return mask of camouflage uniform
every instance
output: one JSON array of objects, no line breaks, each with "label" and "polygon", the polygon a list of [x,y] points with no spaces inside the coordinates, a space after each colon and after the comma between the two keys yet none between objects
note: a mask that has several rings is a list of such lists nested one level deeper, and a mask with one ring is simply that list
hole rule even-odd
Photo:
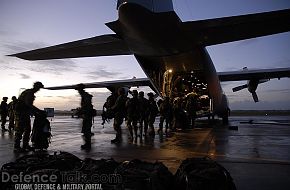
[{"label": "camouflage uniform", "polygon": [[121,87],[118,91],[118,95],[119,95],[114,105],[109,110],[113,112],[114,114],[114,122],[113,127],[114,125],[114,129],[116,132],[116,138],[111,141],[113,143],[117,143],[121,142],[121,124],[123,123],[123,119],[124,119],[126,115],[126,110],[125,112],[126,106],[127,97],[125,94],[125,90],[122,88]]},{"label": "camouflage uniform", "polygon": [[35,99],[35,95],[34,95],[39,89],[43,87],[42,83],[38,82],[37,82],[33,84],[35,85],[32,89],[28,89],[22,92],[19,97],[15,107],[15,119],[16,123],[15,130],[15,141],[14,148],[18,149],[19,147],[20,149],[20,142],[23,135],[23,147],[24,149],[28,149],[30,148],[29,143],[31,129],[31,125],[30,116],[33,114],[31,113],[44,112],[33,106],[33,103]]},{"label": "camouflage uniform", "polygon": [[139,117],[139,108],[138,93],[135,89],[133,92],[133,96],[132,98],[127,100],[126,104],[127,116],[127,126],[129,130],[131,136],[131,140],[133,140],[133,134],[132,125],[134,130],[135,141],[137,141],[137,129],[138,131],[137,125]]},{"label": "camouflage uniform", "polygon": [[91,147],[91,131],[93,116],[94,118],[93,111],[94,111],[92,103],[92,98],[93,96],[88,93],[84,90],[84,86],[79,86],[77,90],[81,96],[81,106],[80,110],[82,119],[83,119],[82,128],[82,133],[84,134],[84,138],[85,144],[80,147],[83,149],[90,149]]},{"label": "camouflage uniform", "polygon": [[8,114],[8,110],[7,99],[8,99],[7,97],[3,97],[3,101],[1,103],[1,108],[0,106],[1,114],[1,122],[2,120],[1,126],[3,131],[6,131],[5,126],[7,119]]}]

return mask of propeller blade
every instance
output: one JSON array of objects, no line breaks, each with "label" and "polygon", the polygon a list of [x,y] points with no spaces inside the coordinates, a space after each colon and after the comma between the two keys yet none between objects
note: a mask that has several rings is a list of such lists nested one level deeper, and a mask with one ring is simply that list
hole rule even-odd
[{"label": "propeller blade", "polygon": [[252,96],[255,102],[259,102],[258,97],[256,92],[252,92]]},{"label": "propeller blade", "polygon": [[233,92],[239,91],[243,89],[248,88],[248,85],[246,84],[244,85],[238,86],[233,88],[233,90],[232,88]]}]

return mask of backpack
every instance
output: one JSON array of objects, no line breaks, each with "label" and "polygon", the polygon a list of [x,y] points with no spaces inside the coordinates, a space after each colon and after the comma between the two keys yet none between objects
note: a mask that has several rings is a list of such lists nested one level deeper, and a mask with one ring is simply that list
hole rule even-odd
[{"label": "backpack", "polygon": [[188,158],[182,162],[175,175],[175,189],[180,189],[189,190],[193,189],[196,190],[236,190],[236,188],[232,178],[227,170],[222,166],[215,161],[207,157],[202,158]]},{"label": "backpack", "polygon": [[33,125],[32,133],[31,138],[31,142],[33,143],[33,147],[36,149],[47,149],[49,146],[52,135],[51,134],[51,128],[49,120],[44,116],[41,116],[37,114],[36,113]]}]

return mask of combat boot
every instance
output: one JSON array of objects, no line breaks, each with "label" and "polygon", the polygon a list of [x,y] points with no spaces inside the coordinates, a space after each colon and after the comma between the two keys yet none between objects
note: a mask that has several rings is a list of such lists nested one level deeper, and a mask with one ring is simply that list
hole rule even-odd
[{"label": "combat boot", "polygon": [[81,145],[81,149],[84,150],[90,150],[91,148],[91,144],[87,143],[83,144],[85,145]]}]

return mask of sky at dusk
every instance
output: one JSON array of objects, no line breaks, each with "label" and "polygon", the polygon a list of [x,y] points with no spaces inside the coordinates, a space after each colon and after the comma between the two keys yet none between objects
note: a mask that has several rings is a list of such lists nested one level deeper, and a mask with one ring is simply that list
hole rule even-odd
[{"label": "sky at dusk", "polygon": [[[13,95],[18,96],[21,90],[32,87],[33,82],[40,81],[46,86],[55,86],[109,80],[145,77],[144,73],[133,56],[119,56],[84,58],[51,60],[43,61],[27,61],[6,55],[87,38],[105,34],[114,33],[103,24],[117,19],[116,0],[7,0],[0,0],[0,98],[7,95],[10,101]],[[290,32],[206,47],[213,61],[217,71],[228,71],[239,70],[246,66],[250,69],[290,67]],[[214,18],[254,13],[290,8],[290,0],[221,0],[217,1],[203,0],[173,0],[174,9],[182,21],[200,20]],[[246,81],[222,83],[223,89],[229,100],[230,108],[234,110],[241,109],[290,109],[290,78],[275,79],[260,85],[257,90],[260,102],[254,103],[251,94],[246,90],[233,93],[231,89],[236,86],[246,83]],[[76,90],[67,90],[51,91],[43,89],[36,94],[37,97],[35,103],[39,108],[52,107],[58,110],[71,109],[79,106],[80,98]],[[103,102],[109,94],[107,89],[88,89],[87,91],[94,95],[93,104],[97,109],[101,109]]]}]

